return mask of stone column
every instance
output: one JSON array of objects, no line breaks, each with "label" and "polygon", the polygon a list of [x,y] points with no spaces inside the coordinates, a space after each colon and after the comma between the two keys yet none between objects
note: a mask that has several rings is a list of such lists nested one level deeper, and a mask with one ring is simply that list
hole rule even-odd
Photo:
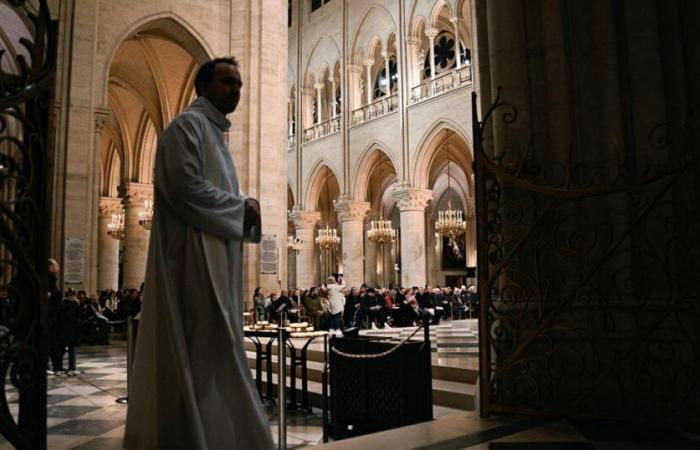
[{"label": "stone column", "polygon": [[334,77],[330,77],[329,80],[331,83],[331,101],[330,103],[331,107],[330,118],[333,119],[337,117],[337,112],[336,89],[336,78]]},{"label": "stone column", "polygon": [[300,211],[296,210],[291,212],[290,217],[294,224],[296,234],[296,238],[301,239],[301,250],[296,253],[296,287],[303,288],[307,288],[315,284],[315,255],[314,230],[321,217],[319,212]]},{"label": "stone column", "polygon": [[307,88],[303,88],[301,93],[302,97],[302,119],[301,123],[297,125],[298,129],[297,131],[303,133],[307,129],[313,126],[314,123],[313,118],[313,100],[314,90]]},{"label": "stone column", "polygon": [[430,62],[431,80],[435,78],[436,73],[435,68],[435,58],[434,47],[435,45],[434,40],[438,33],[438,29],[431,28],[424,31],[429,40],[429,54]]},{"label": "stone column", "polygon": [[295,109],[294,99],[290,97],[288,100],[288,136],[293,136],[294,134],[294,107]]},{"label": "stone column", "polygon": [[388,97],[391,95],[391,86],[390,63],[390,53],[385,50],[380,53],[384,57],[385,67],[385,79],[387,83],[386,92],[385,96]]},{"label": "stone column", "polygon": [[407,72],[409,84],[409,89],[420,84],[420,73],[421,67],[420,46],[421,42],[420,38],[414,37],[409,37],[406,41],[406,49],[407,57],[406,61],[407,67]]},{"label": "stone column", "polygon": [[467,267],[475,267],[477,263],[476,234],[475,200],[472,196],[467,199],[467,204],[465,208],[465,212],[466,228],[465,239],[466,263]]},{"label": "stone column", "polygon": [[153,200],[153,185],[130,182],[125,185],[121,185],[120,189],[123,199],[125,210],[125,228],[123,274],[123,288],[139,288],[144,279],[145,273],[150,231],[145,229],[138,223],[139,217],[139,212],[143,210],[145,199]]},{"label": "stone column", "polygon": [[342,256],[344,269],[343,274],[345,282],[348,286],[360,286],[364,281],[364,262],[363,239],[363,224],[364,218],[370,208],[369,202],[346,201],[339,201],[335,206],[342,229],[342,246],[343,252]]},{"label": "stone column", "polygon": [[122,207],[120,198],[110,197],[101,197],[99,207],[98,246],[98,255],[97,272],[98,276],[97,285],[98,290],[112,289],[116,291],[119,287],[118,285],[119,255],[119,240],[115,239],[108,235],[108,225],[111,221],[112,215],[118,213]]},{"label": "stone column", "polygon": [[364,60],[364,64],[366,68],[366,100],[367,104],[372,103],[373,97],[372,77],[371,70],[374,63],[374,60],[370,58]]},{"label": "stone column", "polygon": [[450,18],[451,23],[452,22],[454,29],[455,50],[456,54],[456,67],[459,68],[462,66],[460,47],[459,32],[459,17],[454,17]]},{"label": "stone column", "polygon": [[377,244],[368,239],[366,232],[370,229],[370,222],[368,219],[364,224],[365,236],[364,234],[365,252],[365,274],[364,278],[366,283],[370,286],[374,287],[377,283]]},{"label": "stone column", "polygon": [[316,124],[321,124],[323,121],[322,112],[323,114],[322,92],[324,88],[324,83],[315,83],[314,87],[316,91],[317,111],[317,115]]},{"label": "stone column", "polygon": [[361,89],[360,82],[362,75],[362,67],[358,65],[352,65],[350,64],[347,66],[348,70],[348,84],[350,88],[349,96],[350,102],[350,114],[354,110],[360,108],[362,105],[362,95]]},{"label": "stone column", "polygon": [[426,259],[425,236],[425,208],[433,195],[432,190],[427,190],[404,187],[393,191],[392,198],[396,201],[400,211],[401,235],[401,282],[404,287],[426,285]]}]

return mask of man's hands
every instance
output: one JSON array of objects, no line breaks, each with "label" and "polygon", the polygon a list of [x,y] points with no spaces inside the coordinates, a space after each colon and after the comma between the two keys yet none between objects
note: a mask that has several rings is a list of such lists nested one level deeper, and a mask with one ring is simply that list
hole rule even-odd
[{"label": "man's hands", "polygon": [[247,220],[249,216],[250,218],[260,217],[261,213],[259,207],[259,203],[251,198],[246,198],[245,203],[245,216]]}]

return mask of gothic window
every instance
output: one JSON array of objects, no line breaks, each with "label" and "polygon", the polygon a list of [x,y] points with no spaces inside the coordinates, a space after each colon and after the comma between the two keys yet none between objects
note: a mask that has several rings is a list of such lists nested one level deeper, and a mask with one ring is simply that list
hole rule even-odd
[{"label": "gothic window", "polygon": [[387,94],[387,89],[390,88],[392,93],[396,91],[397,87],[397,81],[398,77],[397,72],[397,65],[395,59],[390,59],[389,64],[390,77],[388,82],[386,76],[386,67],[382,68],[379,72],[375,82],[374,89],[373,98],[378,98]]},{"label": "gothic window", "polygon": [[[436,75],[451,70],[456,67],[455,42],[453,33],[444,30],[439,33],[435,39],[434,51],[435,71]],[[430,66],[429,49],[426,54],[423,73],[425,78],[430,78]],[[470,50],[466,48],[460,42],[461,61],[471,60],[471,55]]]}]

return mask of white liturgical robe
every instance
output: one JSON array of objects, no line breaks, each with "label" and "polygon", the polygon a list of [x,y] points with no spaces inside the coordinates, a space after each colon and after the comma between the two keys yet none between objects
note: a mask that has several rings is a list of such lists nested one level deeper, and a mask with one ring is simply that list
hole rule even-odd
[{"label": "white liturgical robe", "polygon": [[155,169],[155,201],[142,308],[130,385],[128,410],[124,446],[129,449],[179,448],[186,449],[271,449],[273,445],[266,417],[252,379],[244,349],[242,255],[245,197],[241,195],[236,172],[224,135],[231,123],[205,97],[199,97],[166,128],[159,141]]}]

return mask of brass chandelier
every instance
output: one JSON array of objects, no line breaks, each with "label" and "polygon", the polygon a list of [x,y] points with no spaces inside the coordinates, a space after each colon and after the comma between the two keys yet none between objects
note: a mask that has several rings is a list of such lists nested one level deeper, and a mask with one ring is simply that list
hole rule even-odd
[{"label": "brass chandelier", "polygon": [[[370,223],[370,228],[367,233],[368,240],[380,245],[393,242],[396,237],[396,230],[392,228],[392,223],[388,220],[384,220],[382,214],[381,201],[380,201],[379,208],[380,212],[379,216],[379,220],[372,220]],[[382,173],[382,164],[381,162],[379,167],[380,171],[380,175],[379,179],[380,187],[383,180]],[[370,201],[372,196],[370,191]]]},{"label": "brass chandelier", "polygon": [[123,208],[118,212],[112,214],[110,222],[107,225],[107,234],[111,237],[118,240],[123,240],[125,232],[124,231],[124,227],[125,213]]},{"label": "brass chandelier", "polygon": [[[337,248],[340,243],[341,239],[337,234],[337,229],[329,227],[328,223],[326,223],[325,227],[318,230],[318,234],[315,238],[315,243],[319,246],[321,250],[328,252]],[[328,204],[328,185],[326,182],[325,184],[326,204]],[[335,201],[333,201],[333,210],[335,206]]]},{"label": "brass chandelier", "polygon": [[458,237],[464,235],[466,228],[466,222],[463,216],[463,211],[459,210],[453,210],[452,208],[450,187],[451,185],[450,166],[451,162],[450,155],[449,144],[447,144],[447,164],[448,186],[448,201],[447,210],[438,211],[438,219],[435,223],[435,230],[439,235],[448,237],[450,241],[454,241]]},{"label": "brass chandelier", "polygon": [[139,222],[138,220],[139,225],[146,229],[146,230],[150,230],[152,225],[152,219],[154,210],[153,209],[153,201],[148,199],[144,200],[144,209],[139,212]]}]

